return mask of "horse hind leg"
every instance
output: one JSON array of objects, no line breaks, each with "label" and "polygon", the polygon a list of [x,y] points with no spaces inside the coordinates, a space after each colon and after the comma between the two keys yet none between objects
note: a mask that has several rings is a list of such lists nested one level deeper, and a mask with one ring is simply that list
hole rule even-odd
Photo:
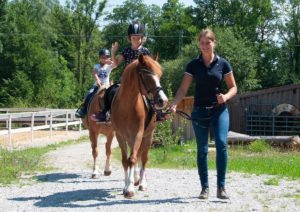
[{"label": "horse hind leg", "polygon": [[148,160],[148,150],[146,150],[146,152],[145,150],[141,156],[141,160],[140,177],[140,182],[139,189],[140,191],[144,191],[148,188],[147,187],[146,173],[145,170],[146,164]]},{"label": "horse hind leg", "polygon": [[114,135],[114,133],[113,132],[108,135],[107,134],[106,150],[106,160],[104,172],[104,175],[107,176],[111,175],[111,169],[112,171],[111,164],[111,146]]},{"label": "horse hind leg", "polygon": [[138,154],[137,158],[138,158],[137,162],[134,167],[134,186],[138,186],[140,183],[140,178],[141,180],[140,173],[141,175],[139,167],[141,164],[141,153],[139,150]]},{"label": "horse hind leg", "polygon": [[[134,186],[138,186],[140,182],[140,172],[138,164],[138,162],[137,162],[134,167]],[[139,159],[138,161],[140,161]]]},{"label": "horse hind leg", "polygon": [[148,153],[151,146],[152,141],[153,131],[152,134],[144,138],[142,143],[141,150],[141,161],[140,178],[141,176],[140,181],[139,190],[141,191],[145,191],[147,188],[146,171],[145,173],[146,167],[146,166],[148,159]]},{"label": "horse hind leg", "polygon": [[99,165],[97,161],[98,157],[98,151],[97,140],[98,134],[97,134],[94,132],[90,131],[89,135],[91,143],[93,159],[94,160],[93,167],[93,172],[91,178],[95,179],[97,175],[99,172]]}]

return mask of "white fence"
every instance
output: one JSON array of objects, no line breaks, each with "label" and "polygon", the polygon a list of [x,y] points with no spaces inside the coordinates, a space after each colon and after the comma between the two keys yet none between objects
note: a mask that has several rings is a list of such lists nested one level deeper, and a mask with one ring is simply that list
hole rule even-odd
[{"label": "white fence", "polygon": [[[8,135],[9,146],[12,148],[13,147],[12,142],[12,134],[15,133],[27,132],[31,132],[31,141],[33,142],[34,138],[34,134],[33,132],[38,130],[49,129],[50,139],[52,136],[53,128],[60,127],[64,127],[66,131],[68,131],[68,127],[74,125],[79,125],[79,133],[82,130],[81,125],[81,119],[75,118],[75,109],[48,109],[41,111],[38,109],[24,109],[22,110],[32,111],[34,112],[29,112],[9,113],[12,111],[21,111],[22,109],[16,110],[18,109],[0,109],[0,112],[5,112],[5,114],[0,114],[0,122],[5,123],[7,129],[3,130],[0,130],[0,135]],[[13,122],[26,123],[30,124],[30,127],[13,128],[12,126]],[[35,126],[35,121],[43,122],[42,125]]]}]

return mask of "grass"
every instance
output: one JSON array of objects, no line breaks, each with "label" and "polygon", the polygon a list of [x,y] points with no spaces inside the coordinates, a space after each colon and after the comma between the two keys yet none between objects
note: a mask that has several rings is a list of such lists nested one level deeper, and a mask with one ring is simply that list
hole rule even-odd
[{"label": "grass", "polygon": [[[49,169],[41,164],[42,156],[48,152],[67,145],[74,144],[74,141],[75,140],[69,140],[65,142],[60,142],[56,144],[52,144],[45,147],[35,148],[30,148],[22,150],[16,150],[11,152],[0,148],[0,184],[4,185],[14,183],[19,181],[20,177],[24,174],[31,174],[38,171],[45,171]],[[76,142],[81,142],[87,139],[85,135],[79,139],[75,141]]]},{"label": "grass", "polygon": [[271,185],[278,186],[279,184],[279,179],[274,177],[275,178],[271,178],[265,181],[264,180],[264,185]]},{"label": "grass", "polygon": [[[228,148],[228,171],[235,171],[250,174],[255,174],[259,175],[264,174],[274,175],[282,177],[287,177],[290,179],[300,179],[300,152],[288,150],[284,151],[277,149],[271,147],[263,141],[259,140],[254,142],[250,145],[246,146],[240,146]],[[159,148],[151,149],[149,158],[148,167],[184,169],[193,169],[197,167],[196,159],[197,151],[195,142],[191,141],[183,146],[173,146],[166,148]],[[209,152],[208,157],[208,163],[209,169],[216,169],[215,160],[216,152]],[[114,151],[115,156],[120,159],[120,149]]]}]

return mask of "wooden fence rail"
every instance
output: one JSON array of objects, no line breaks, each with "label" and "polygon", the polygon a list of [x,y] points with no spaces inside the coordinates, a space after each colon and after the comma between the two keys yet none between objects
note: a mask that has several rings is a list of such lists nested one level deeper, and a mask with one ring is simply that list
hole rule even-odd
[{"label": "wooden fence rail", "polygon": [[[33,132],[38,130],[49,129],[50,139],[52,135],[53,128],[58,127],[65,127],[65,130],[68,131],[68,126],[79,125],[79,132],[81,132],[81,123],[82,125],[81,119],[75,118],[75,109],[52,109],[54,110],[46,109],[48,110],[31,112],[9,113],[7,112],[4,114],[0,114],[0,122],[6,123],[6,130],[0,130],[0,135],[8,135],[9,146],[12,150],[13,145],[12,142],[12,134],[14,133],[27,132],[31,132],[31,141],[34,142],[34,136]],[[13,123],[16,122],[20,123],[23,119],[28,123],[30,119],[30,127],[24,127],[13,129],[12,126]],[[44,125],[35,126],[36,118],[40,121],[44,118]],[[13,110],[8,110],[11,111]]]}]

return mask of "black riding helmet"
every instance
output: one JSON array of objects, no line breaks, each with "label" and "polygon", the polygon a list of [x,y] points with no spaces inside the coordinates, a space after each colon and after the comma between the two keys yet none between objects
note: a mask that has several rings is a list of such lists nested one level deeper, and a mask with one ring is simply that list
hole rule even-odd
[{"label": "black riding helmet", "polygon": [[107,49],[103,48],[99,50],[99,56],[106,56],[110,57],[110,51]]},{"label": "black riding helmet", "polygon": [[128,36],[132,35],[136,35],[145,36],[145,26],[141,23],[137,21],[136,21],[132,23],[131,23],[128,28]]}]

